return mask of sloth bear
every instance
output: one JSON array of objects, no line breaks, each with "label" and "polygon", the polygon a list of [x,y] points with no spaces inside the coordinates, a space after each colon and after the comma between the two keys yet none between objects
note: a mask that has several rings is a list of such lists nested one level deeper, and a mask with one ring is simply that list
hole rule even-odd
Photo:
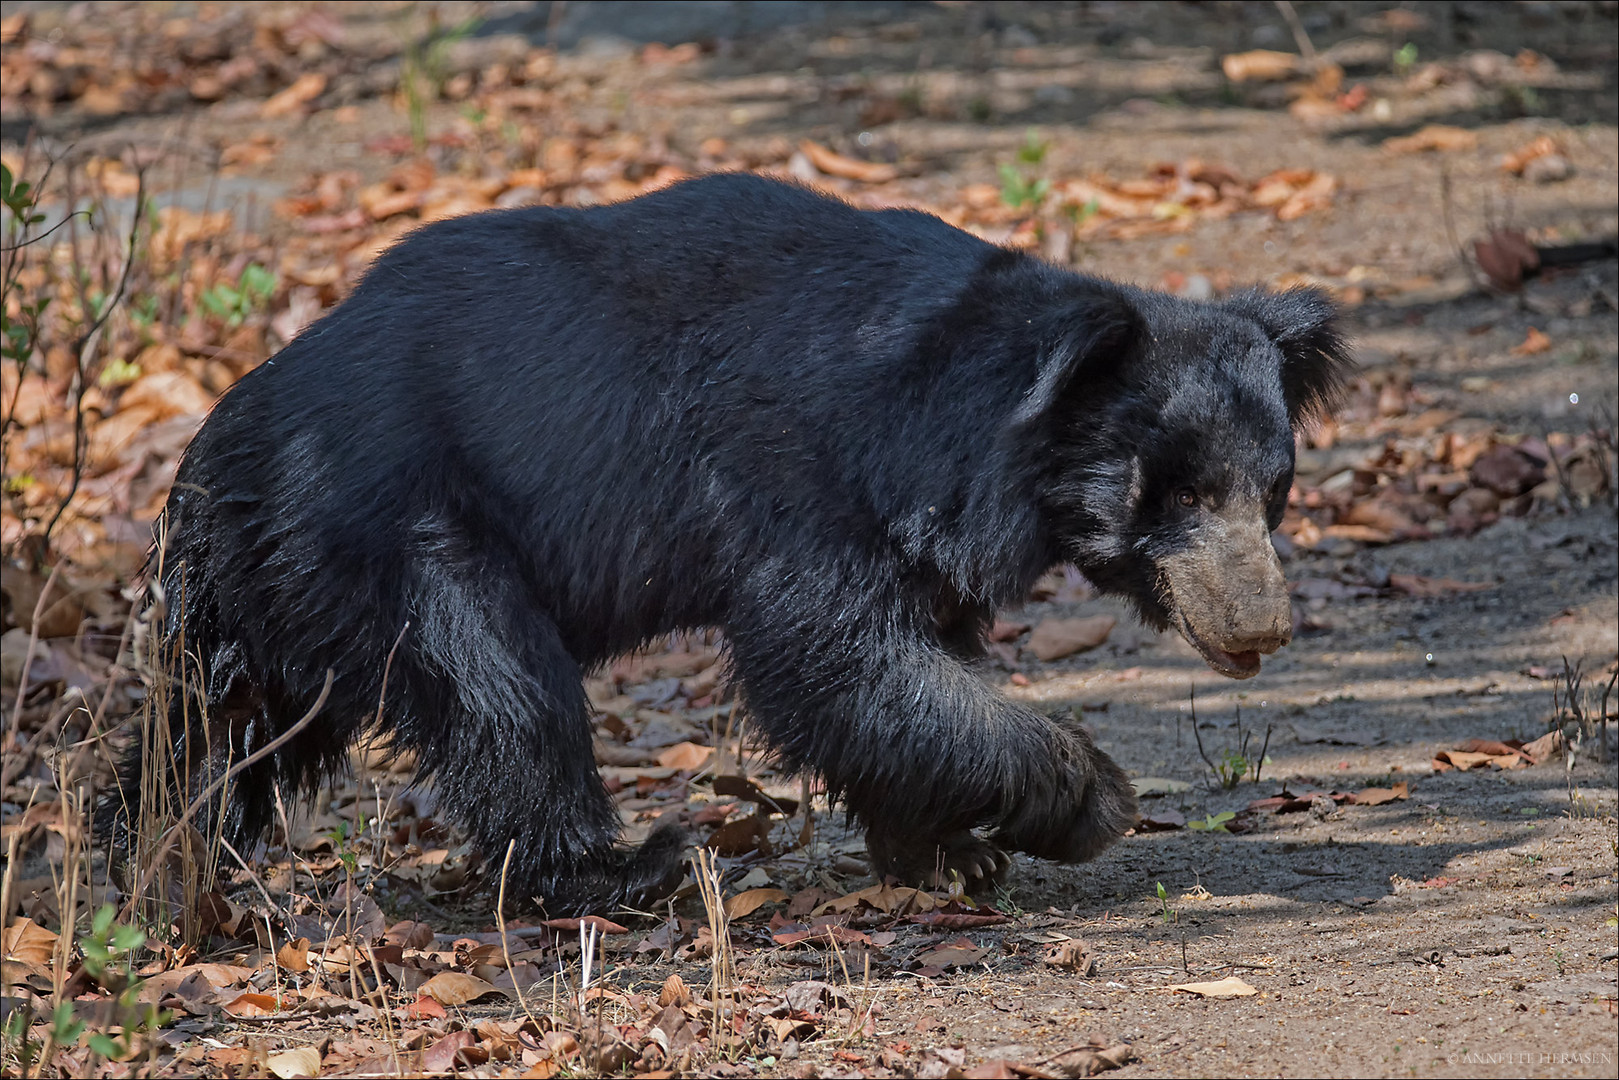
[{"label": "sloth bear", "polygon": [[[380,257],[351,296],[221,398],[186,452],[168,503],[158,576],[172,634],[198,666],[194,700],[177,693],[168,720],[189,793],[294,725],[334,674],[320,718],[232,780],[207,822],[239,845],[269,825],[277,787],[308,792],[345,765],[348,746],[372,724],[415,761],[488,858],[515,842],[512,882],[554,914],[591,911],[659,895],[678,875],[684,834],[663,828],[637,849],[621,845],[619,816],[594,767],[584,673],[671,630],[719,626],[748,713],[788,769],[813,772],[866,829],[876,871],[916,879],[940,866],[972,876],[998,871],[1009,849],[1064,862],[1090,860],[1135,823],[1130,782],[1078,724],[1006,699],[969,669],[998,606],[1019,601],[1047,568],[1069,562],[1156,628],[1177,627],[1217,672],[1243,679],[1291,637],[1289,594],[1270,541],[1292,482],[1295,427],[1328,404],[1350,367],[1329,302],[1315,291],[1257,292],[1206,305],[1090,278],[987,243],[920,211],[864,211],[786,182],[735,173],[691,180],[624,203],[588,209],[538,207],[476,214],[423,227]],[[115,835],[128,829],[142,764],[136,747],[104,812]]]}]

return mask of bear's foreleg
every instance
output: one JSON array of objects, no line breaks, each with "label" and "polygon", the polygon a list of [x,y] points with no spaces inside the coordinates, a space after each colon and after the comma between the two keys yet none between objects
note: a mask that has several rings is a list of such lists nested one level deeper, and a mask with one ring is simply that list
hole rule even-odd
[{"label": "bear's foreleg", "polygon": [[736,603],[727,633],[747,708],[789,767],[815,771],[868,829],[869,848],[879,873],[895,873],[908,880],[953,870],[968,878],[993,873],[1001,864],[999,853],[969,830],[990,827],[996,844],[1063,861],[1089,860],[1134,824],[1136,808],[1130,781],[1075,722],[1055,720],[1008,699],[986,684],[938,641],[931,608],[858,574],[803,576],[777,565],[752,575],[752,603]]}]

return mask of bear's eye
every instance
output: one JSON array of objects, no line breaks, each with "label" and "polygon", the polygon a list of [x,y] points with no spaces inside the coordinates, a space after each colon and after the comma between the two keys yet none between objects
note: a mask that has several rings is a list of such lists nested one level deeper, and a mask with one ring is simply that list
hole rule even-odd
[{"label": "bear's eye", "polygon": [[1184,507],[1193,507],[1197,505],[1198,499],[1196,491],[1189,487],[1178,489],[1176,496],[1177,502]]}]

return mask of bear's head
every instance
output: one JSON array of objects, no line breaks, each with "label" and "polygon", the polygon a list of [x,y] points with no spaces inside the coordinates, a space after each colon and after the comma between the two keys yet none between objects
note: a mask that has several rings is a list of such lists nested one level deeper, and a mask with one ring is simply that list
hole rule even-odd
[{"label": "bear's head", "polygon": [[1249,678],[1260,670],[1261,658],[1289,642],[1293,625],[1288,588],[1269,534],[1280,524],[1294,475],[1295,432],[1326,410],[1353,368],[1330,301],[1318,291],[1250,292],[1221,303],[1199,304],[1156,293],[1121,289],[1084,298],[1082,312],[1068,312],[1068,330],[1025,406],[1027,419],[1041,416],[1052,447],[1043,496],[1061,551],[1104,591],[1130,599],[1150,626],[1178,629],[1214,670],[1235,678]]}]

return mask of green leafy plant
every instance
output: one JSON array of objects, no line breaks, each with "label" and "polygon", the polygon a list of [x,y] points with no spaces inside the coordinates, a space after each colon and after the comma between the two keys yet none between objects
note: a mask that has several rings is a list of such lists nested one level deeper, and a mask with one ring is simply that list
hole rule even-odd
[{"label": "green leafy plant", "polygon": [[1414,67],[1418,58],[1418,49],[1415,43],[1407,42],[1394,52],[1393,59],[1393,65],[1396,72],[1403,75]]},{"label": "green leafy plant", "polygon": [[1024,143],[1017,152],[1017,158],[1020,163],[1032,166],[1037,166],[1043,163],[1049,148],[1049,142],[1041,139],[1035,129],[1031,128],[1026,132]]},{"label": "green leafy plant", "polygon": [[1220,780],[1222,788],[1233,788],[1248,771],[1248,762],[1240,753],[1234,750],[1227,750],[1215,764],[1215,771]]},{"label": "green leafy plant", "polygon": [[7,1012],[4,1022],[0,1027],[0,1055],[6,1067],[6,1075],[29,1076],[34,1057],[40,1047],[39,1043],[28,1038],[33,1016],[31,1004],[25,1000]]},{"label": "green leafy plant", "polygon": [[1030,177],[1022,168],[1010,163],[1003,163],[997,168],[1002,181],[1001,198],[1007,205],[1017,209],[1028,208],[1037,208],[1049,192],[1050,184],[1047,179]]},{"label": "green leafy plant", "polygon": [[995,895],[995,908],[1011,916],[1015,919],[1020,918],[1026,913],[1017,902],[1011,887],[1004,883],[998,882],[994,885]]},{"label": "green leafy plant", "polygon": [[[106,1029],[90,1032],[87,1045],[94,1054],[115,1061],[125,1060],[134,1052],[137,1037],[143,1032],[157,1029],[166,1021],[168,1014],[138,1000],[142,980],[132,978],[134,956],[147,942],[147,934],[136,926],[115,922],[117,908],[108,903],[97,910],[91,921],[90,933],[79,940],[84,969],[99,985],[116,992]],[[83,1034],[84,1025],[75,1020],[63,1019],[60,1004],[53,1020],[53,1041],[60,1045],[71,1045]]]},{"label": "green leafy plant", "polygon": [[106,986],[110,978],[122,982],[127,980],[134,951],[142,947],[148,938],[138,927],[114,922],[117,908],[110,904],[105,904],[93,915],[90,936],[81,939],[80,948],[84,955],[84,968],[91,977]]},{"label": "green leafy plant", "polygon": [[221,320],[229,328],[238,327],[253,313],[263,307],[274,294],[278,283],[275,274],[257,263],[251,263],[243,269],[234,287],[220,281],[206,290],[199,296],[202,307],[211,315]]},{"label": "green leafy plant", "polygon": [[127,385],[140,377],[142,369],[138,363],[120,358],[113,358],[104,367],[97,381],[99,385],[105,388]]},{"label": "green leafy plant", "polygon": [[155,294],[147,294],[131,301],[128,307],[128,316],[133,325],[144,332],[148,332],[155,326],[160,316],[160,300]]},{"label": "green leafy plant", "polygon": [[34,186],[26,181],[17,180],[8,166],[0,164],[0,201],[12,214],[20,226],[31,226],[45,220],[45,215],[36,209],[38,196]]},{"label": "green leafy plant", "polygon": [[482,22],[476,15],[445,31],[439,31],[438,16],[434,12],[427,35],[407,45],[402,58],[401,83],[409,116],[413,143],[419,153],[427,146],[426,110],[429,104],[440,99],[448,76],[448,50],[450,45],[472,34]]},{"label": "green leafy plant", "polygon": [[[12,297],[22,266],[22,252],[31,241],[28,234],[33,226],[45,220],[45,215],[37,210],[38,191],[35,185],[16,178],[8,166],[0,164],[0,201],[9,215],[5,230],[6,245],[3,288],[0,292],[0,356],[16,365],[20,375],[35,351],[41,318],[50,301],[49,297],[42,296],[30,302],[24,299],[13,308]],[[12,418],[8,414],[6,421],[8,427]]]},{"label": "green leafy plant", "polygon": [[1026,132],[1024,141],[1017,151],[1015,162],[1000,163],[998,170],[1001,181],[1001,197],[1004,203],[1016,209],[1038,209],[1050,192],[1050,180],[1037,175],[1036,170],[1044,163],[1050,143],[1040,138],[1036,130],[1032,128]]},{"label": "green leafy plant", "polygon": [[1093,196],[1083,204],[1067,204],[1062,207],[1063,212],[1076,226],[1084,224],[1100,212],[1100,204],[1097,197]]},{"label": "green leafy plant", "polygon": [[369,824],[368,816],[362,811],[358,811],[358,823],[352,824],[347,820],[339,820],[334,828],[328,831],[327,836],[332,845],[337,857],[345,867],[348,873],[353,874],[358,870],[360,842],[367,832]]},{"label": "green leafy plant", "polygon": [[1272,762],[1267,752],[1272,730],[1267,724],[1260,752],[1250,757],[1248,751],[1253,733],[1243,731],[1240,705],[1236,712],[1237,744],[1235,748],[1226,750],[1218,762],[1211,758],[1203,746],[1195,709],[1195,694],[1190,701],[1190,718],[1199,753],[1222,789],[1230,790],[1251,773],[1253,781],[1258,784],[1263,767]]}]

